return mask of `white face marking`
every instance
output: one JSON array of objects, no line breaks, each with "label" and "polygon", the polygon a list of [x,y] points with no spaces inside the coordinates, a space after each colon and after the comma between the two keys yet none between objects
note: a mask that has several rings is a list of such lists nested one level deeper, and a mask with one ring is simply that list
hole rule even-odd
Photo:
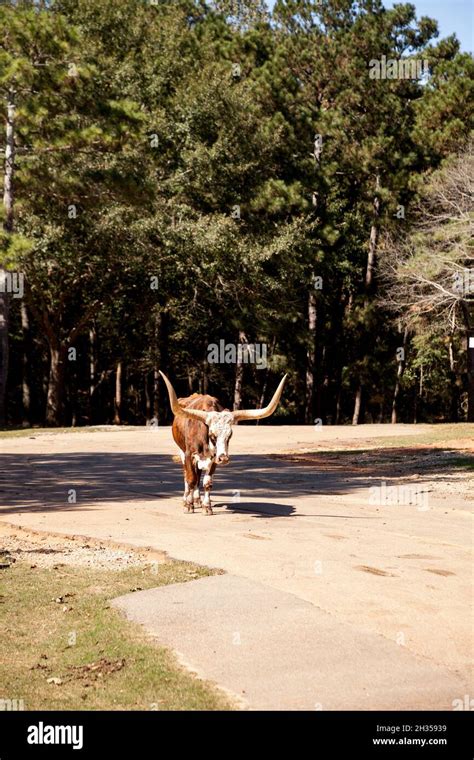
[{"label": "white face marking", "polygon": [[220,457],[224,457],[227,462],[228,458],[228,446],[232,433],[233,413],[225,411],[223,412],[210,412],[205,420],[209,430],[209,443],[215,450],[215,457],[218,462]]}]

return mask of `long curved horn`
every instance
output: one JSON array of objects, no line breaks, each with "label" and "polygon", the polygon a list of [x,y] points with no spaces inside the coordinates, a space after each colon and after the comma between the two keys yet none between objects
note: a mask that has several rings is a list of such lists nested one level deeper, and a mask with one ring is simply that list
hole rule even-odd
[{"label": "long curved horn", "polygon": [[278,386],[270,403],[264,409],[246,410],[238,410],[232,413],[234,421],[249,419],[255,420],[267,417],[273,414],[278,406],[285,382],[288,375],[285,374]]},{"label": "long curved horn", "polygon": [[159,369],[160,374],[165,382],[168,392],[171,409],[174,415],[184,415],[190,418],[193,418],[205,422],[209,413],[205,411],[185,408],[180,405],[173,387],[171,383],[164,373]]}]

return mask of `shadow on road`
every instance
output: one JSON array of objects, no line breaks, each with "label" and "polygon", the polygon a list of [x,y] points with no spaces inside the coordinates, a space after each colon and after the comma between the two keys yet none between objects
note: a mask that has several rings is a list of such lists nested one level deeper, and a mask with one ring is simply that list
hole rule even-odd
[{"label": "shadow on road", "polygon": [[[0,488],[0,514],[41,511],[46,508],[57,510],[76,510],[99,503],[146,500],[156,502],[163,498],[175,497],[179,500],[183,487],[181,464],[173,462],[171,456],[130,453],[69,452],[58,454],[25,455],[11,454],[1,455]],[[286,517],[294,514],[294,507],[281,503],[278,499],[321,494],[345,494],[368,485],[353,473],[348,479],[339,472],[327,472],[322,468],[279,461],[260,455],[235,455],[227,467],[218,468],[214,480],[214,505],[222,504],[227,507],[226,511],[266,517]]]},{"label": "shadow on road", "polygon": [[230,504],[221,500],[214,500],[213,507],[217,510],[216,514],[224,514],[228,513],[237,514],[243,514],[262,518],[277,517],[285,517],[292,516],[296,511],[293,506],[286,504],[272,502],[252,501],[247,501],[236,504]]}]

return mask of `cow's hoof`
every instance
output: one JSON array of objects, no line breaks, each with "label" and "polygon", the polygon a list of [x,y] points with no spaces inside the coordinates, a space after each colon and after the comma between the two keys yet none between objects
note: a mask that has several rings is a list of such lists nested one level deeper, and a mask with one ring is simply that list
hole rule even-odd
[{"label": "cow's hoof", "polygon": [[194,511],[194,506],[185,504],[183,508],[184,513],[193,513]]},{"label": "cow's hoof", "polygon": [[206,515],[213,515],[213,511],[211,507],[204,507],[203,510],[203,514]]},{"label": "cow's hoof", "polygon": [[202,507],[202,503],[200,499],[198,500],[194,500],[193,504],[193,508],[198,508],[198,509]]}]

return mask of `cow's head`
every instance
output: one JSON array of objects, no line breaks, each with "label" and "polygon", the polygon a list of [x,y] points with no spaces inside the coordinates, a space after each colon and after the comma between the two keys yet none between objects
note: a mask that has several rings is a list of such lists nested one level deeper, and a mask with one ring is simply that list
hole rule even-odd
[{"label": "cow's head", "polygon": [[228,446],[232,433],[233,413],[226,410],[221,412],[215,411],[206,413],[206,417],[205,422],[208,428],[209,434],[209,443],[217,464],[225,464],[229,463]]},{"label": "cow's head", "polygon": [[270,403],[265,408],[256,410],[216,411],[208,411],[186,408],[180,405],[173,387],[167,377],[160,371],[168,390],[170,405],[174,415],[183,415],[192,419],[197,419],[207,425],[208,429],[210,446],[212,447],[215,458],[217,464],[225,464],[229,463],[228,446],[232,433],[232,425],[240,420],[249,419],[257,420],[270,416],[277,408],[287,376],[283,377]]}]

